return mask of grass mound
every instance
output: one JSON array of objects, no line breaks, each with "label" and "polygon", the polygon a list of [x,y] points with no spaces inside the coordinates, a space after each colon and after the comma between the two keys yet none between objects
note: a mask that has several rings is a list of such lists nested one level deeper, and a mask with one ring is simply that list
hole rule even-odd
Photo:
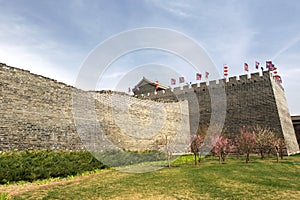
[{"label": "grass mound", "polygon": [[22,181],[32,181],[40,179],[44,179],[56,177],[64,177],[79,174],[88,171],[105,168],[105,166],[96,159],[87,151],[60,151],[41,150],[37,151],[24,151],[18,152],[0,153],[0,184],[4,184],[9,182]]}]

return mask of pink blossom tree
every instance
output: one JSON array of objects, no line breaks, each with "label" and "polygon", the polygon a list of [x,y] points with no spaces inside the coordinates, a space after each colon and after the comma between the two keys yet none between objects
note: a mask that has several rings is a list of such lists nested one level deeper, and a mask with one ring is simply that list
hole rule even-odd
[{"label": "pink blossom tree", "polygon": [[199,134],[195,134],[197,135],[193,135],[191,141],[192,139],[191,146],[191,151],[194,155],[195,165],[197,165],[197,154],[198,156],[198,160],[200,163],[200,156],[201,158],[200,151],[200,150],[203,144],[204,138]]},{"label": "pink blossom tree", "polygon": [[231,152],[234,148],[234,147],[229,139],[224,137],[225,136],[220,135],[220,136],[212,138],[212,144],[214,144],[214,146],[212,150],[211,150],[214,154],[218,155],[219,159],[219,163],[224,162],[225,160],[226,155]]},{"label": "pink blossom tree", "polygon": [[240,136],[236,139],[236,146],[238,151],[243,154],[246,154],[246,163],[248,163],[250,159],[250,154],[253,150],[256,144],[256,137],[255,133],[248,130],[243,129],[239,132],[241,132]]}]

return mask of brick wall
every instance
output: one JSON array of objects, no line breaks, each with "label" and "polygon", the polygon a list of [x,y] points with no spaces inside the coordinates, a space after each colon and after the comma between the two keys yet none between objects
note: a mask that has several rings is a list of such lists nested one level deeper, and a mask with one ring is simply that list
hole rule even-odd
[{"label": "brick wall", "polygon": [[[112,145],[122,148],[133,150],[155,149],[163,147],[165,136],[172,138],[180,148],[178,151],[188,147],[189,134],[199,132],[213,126],[222,126],[222,132],[232,137],[236,137],[242,127],[259,125],[270,128],[286,139],[289,154],[295,153],[299,150],[282,86],[275,81],[269,72],[246,75],[185,86],[181,88],[170,89],[153,93],[141,94],[135,98],[122,93],[107,91],[98,92],[92,91],[86,92],[48,78],[33,74],[28,71],[15,68],[0,64],[0,86],[1,90],[0,101],[0,150],[6,151],[28,149],[55,149],[74,150],[86,148],[91,149],[104,148],[110,141]],[[73,107],[80,105],[75,114]],[[78,102],[76,97],[82,97]]]},{"label": "brick wall", "polygon": [[[45,77],[33,74],[28,71],[15,68],[0,64],[0,87],[1,91],[0,100],[0,150],[5,151],[32,149],[77,150],[87,148],[88,150],[106,148],[105,145],[112,144],[122,149],[139,150],[154,149],[164,147],[164,139],[167,135],[170,139],[181,141],[177,144],[182,148],[176,150],[180,151],[187,148],[189,136],[187,101],[165,103],[143,100],[138,99],[122,93],[107,91],[96,92],[92,91],[83,91],[67,85]],[[154,117],[151,117],[152,108],[160,108],[156,112]],[[77,108],[75,118],[74,117],[74,105]],[[76,97],[82,97],[80,101],[76,101]],[[182,106],[187,110],[182,112]],[[92,105],[87,103],[92,101]],[[105,142],[102,138],[106,138]]]},{"label": "brick wall", "polygon": [[[189,101],[190,123],[190,127],[194,127],[192,123],[199,123],[197,132],[201,132],[214,124],[211,119],[217,115],[224,115],[225,119],[222,132],[232,138],[236,137],[242,127],[252,127],[259,126],[269,128],[278,134],[286,140],[288,152],[290,154],[299,152],[299,148],[297,142],[286,100],[284,94],[284,90],[281,85],[274,80],[271,73],[266,72],[245,75],[195,84],[178,88],[167,90],[163,92],[149,93],[137,96],[137,98],[158,100],[162,99],[175,101],[185,99]],[[200,120],[196,122],[193,119],[196,112],[200,112]],[[188,98],[192,93],[196,94],[198,103],[195,103],[195,98]],[[224,93],[224,101],[221,101],[222,93]],[[192,134],[196,130],[191,130]],[[214,113],[212,111],[214,107]],[[214,102],[212,106],[212,101]]]}]

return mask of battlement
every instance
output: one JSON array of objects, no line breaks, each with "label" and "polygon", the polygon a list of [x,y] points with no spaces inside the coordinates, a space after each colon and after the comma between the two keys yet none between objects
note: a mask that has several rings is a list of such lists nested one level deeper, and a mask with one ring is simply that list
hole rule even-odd
[{"label": "battlement", "polygon": [[140,94],[134,95],[135,97],[140,98],[150,98],[155,97],[154,99],[158,100],[160,98],[164,98],[164,96],[168,96],[174,94],[172,93],[181,94],[194,90],[200,91],[204,91],[209,88],[220,87],[233,87],[239,85],[255,83],[255,82],[268,80],[270,79],[274,80],[274,83],[278,84],[281,89],[284,90],[281,84],[277,82],[275,78],[273,77],[273,73],[268,71],[264,71],[264,72],[261,71],[259,72],[249,74],[239,75],[232,77],[228,77],[220,79],[212,80],[204,82],[203,81],[198,83],[184,85],[173,88],[170,87],[169,89],[150,92],[144,94]]}]

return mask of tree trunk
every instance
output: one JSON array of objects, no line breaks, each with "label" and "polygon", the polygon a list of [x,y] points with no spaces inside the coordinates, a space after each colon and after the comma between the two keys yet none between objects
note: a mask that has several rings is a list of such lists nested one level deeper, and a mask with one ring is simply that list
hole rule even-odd
[{"label": "tree trunk", "polygon": [[197,155],[198,154],[194,153],[194,160],[196,166],[197,164]]},{"label": "tree trunk", "polygon": [[270,157],[272,149],[269,149],[268,152],[268,157]]},{"label": "tree trunk", "polygon": [[279,156],[280,150],[276,145],[275,148],[276,156],[277,164],[279,161]]},{"label": "tree trunk", "polygon": [[246,163],[250,162],[249,161],[249,154],[251,153],[247,152],[246,155]]},{"label": "tree trunk", "polygon": [[283,158],[283,148],[280,148],[280,155],[282,161]]},{"label": "tree trunk", "polygon": [[222,162],[225,162],[225,154],[226,153],[222,152],[221,153]]},{"label": "tree trunk", "polygon": [[264,155],[263,150],[260,150],[261,158],[262,159],[264,159]]}]

